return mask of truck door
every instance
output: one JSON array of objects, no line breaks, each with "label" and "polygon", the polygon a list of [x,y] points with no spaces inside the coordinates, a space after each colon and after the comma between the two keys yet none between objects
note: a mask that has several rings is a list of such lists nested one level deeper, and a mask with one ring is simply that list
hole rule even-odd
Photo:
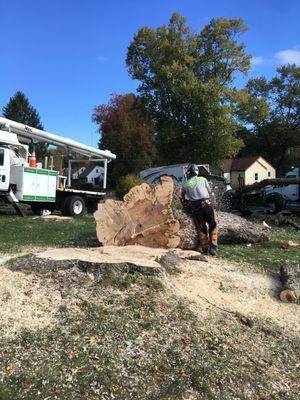
[{"label": "truck door", "polygon": [[0,148],[0,191],[7,191],[9,187],[10,173],[10,168],[9,153],[8,149]]},{"label": "truck door", "polygon": [[[294,201],[292,200],[297,201],[299,197],[299,192],[298,194],[299,189],[299,185],[295,184],[291,184],[293,185],[289,185],[284,188],[284,196],[287,200]],[[295,168],[294,170],[286,174],[286,178],[293,179],[293,178],[297,178],[297,171]]]}]

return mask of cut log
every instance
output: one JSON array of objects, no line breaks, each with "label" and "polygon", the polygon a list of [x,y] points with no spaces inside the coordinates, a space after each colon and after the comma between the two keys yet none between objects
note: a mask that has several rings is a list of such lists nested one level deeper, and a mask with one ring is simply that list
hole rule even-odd
[{"label": "cut log", "polygon": [[[194,249],[198,246],[197,234],[192,217],[185,212],[180,200],[180,187],[174,187],[172,178],[166,176],[161,177],[155,189],[146,183],[135,187],[125,196],[123,201],[108,200],[98,205],[98,210],[94,213],[98,240],[104,245],[116,245],[121,246],[133,244],[138,244],[151,247]],[[255,243],[269,240],[270,232],[261,224],[256,224],[238,216],[230,213],[218,212],[219,224],[219,243]]]},{"label": "cut log", "polygon": [[171,206],[173,189],[173,179],[166,177],[161,177],[158,184],[153,188],[149,184],[144,183],[131,189],[129,193],[125,195],[123,201],[108,200],[98,205],[98,209],[94,214],[98,240],[104,245],[124,245],[137,244],[152,247],[174,248],[178,246],[179,240],[177,233],[179,229],[179,223],[174,218]]},{"label": "cut log", "polygon": [[297,280],[297,274],[298,266],[294,263],[289,263],[291,264],[286,264],[281,266],[280,271],[280,278],[282,285],[281,291],[280,294],[280,300],[283,302],[291,302],[295,303],[297,301],[299,290],[299,283]]},{"label": "cut log", "polygon": [[[261,224],[251,222],[235,214],[223,212],[217,212],[219,233],[218,238],[219,243],[224,244],[256,243],[265,242],[269,240],[270,236],[270,231]],[[183,249],[192,249],[196,248],[198,244],[197,233],[192,217],[181,210],[178,210],[173,212],[180,224],[180,228],[178,232],[180,239],[179,247]]]}]

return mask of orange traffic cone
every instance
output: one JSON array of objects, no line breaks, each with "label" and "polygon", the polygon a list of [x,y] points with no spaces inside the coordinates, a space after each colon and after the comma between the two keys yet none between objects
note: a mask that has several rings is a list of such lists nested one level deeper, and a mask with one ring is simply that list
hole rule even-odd
[{"label": "orange traffic cone", "polygon": [[36,168],[36,156],[34,148],[33,150],[29,160],[29,167]]}]

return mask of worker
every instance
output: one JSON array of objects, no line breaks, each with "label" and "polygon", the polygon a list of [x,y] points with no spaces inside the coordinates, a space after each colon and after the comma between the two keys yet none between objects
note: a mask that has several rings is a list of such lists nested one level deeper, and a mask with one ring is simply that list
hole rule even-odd
[{"label": "worker", "polygon": [[210,254],[214,257],[217,253],[217,249],[218,231],[217,222],[214,209],[209,200],[211,189],[209,184],[206,178],[198,176],[199,172],[198,166],[195,164],[191,164],[188,168],[186,175],[187,179],[184,183],[182,189],[182,201],[187,205],[187,209],[192,215],[196,226],[199,239],[199,250],[206,254]]}]

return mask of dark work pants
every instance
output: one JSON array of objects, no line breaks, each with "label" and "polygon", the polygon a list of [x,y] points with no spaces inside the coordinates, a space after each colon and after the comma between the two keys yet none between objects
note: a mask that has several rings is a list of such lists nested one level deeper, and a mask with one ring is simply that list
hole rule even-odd
[{"label": "dark work pants", "polygon": [[217,221],[215,213],[213,207],[208,203],[204,203],[204,205],[199,205],[195,202],[190,202],[190,209],[197,229],[199,240],[199,246],[202,248],[208,248],[210,244],[212,246],[217,246],[218,236],[218,232]]}]

